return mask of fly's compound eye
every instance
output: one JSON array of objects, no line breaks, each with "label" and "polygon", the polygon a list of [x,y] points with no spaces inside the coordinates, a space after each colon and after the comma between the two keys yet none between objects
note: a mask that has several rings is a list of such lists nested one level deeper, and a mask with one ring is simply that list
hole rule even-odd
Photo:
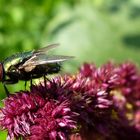
[{"label": "fly's compound eye", "polygon": [[0,81],[2,81],[3,80],[4,72],[2,63],[0,63]]}]

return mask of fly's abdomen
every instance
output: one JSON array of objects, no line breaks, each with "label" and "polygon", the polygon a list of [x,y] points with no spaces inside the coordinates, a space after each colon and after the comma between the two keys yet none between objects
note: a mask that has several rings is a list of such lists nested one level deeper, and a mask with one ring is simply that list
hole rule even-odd
[{"label": "fly's abdomen", "polygon": [[57,73],[60,71],[61,67],[62,66],[58,63],[51,63],[53,64],[48,64],[48,66],[46,70],[46,73],[50,74]]},{"label": "fly's abdomen", "polygon": [[59,72],[61,67],[60,64],[56,63],[52,63],[52,64],[39,65],[37,66],[31,71],[25,74],[31,75],[30,76],[30,77],[35,78],[39,78],[45,75],[57,73]]}]

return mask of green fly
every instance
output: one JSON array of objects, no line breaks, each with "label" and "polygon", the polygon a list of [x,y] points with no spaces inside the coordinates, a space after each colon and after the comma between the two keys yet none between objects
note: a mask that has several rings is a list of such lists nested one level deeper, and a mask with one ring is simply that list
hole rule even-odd
[{"label": "green fly", "polygon": [[18,83],[19,80],[21,80],[25,81],[25,83],[29,80],[33,81],[32,80],[32,79],[39,78],[47,75],[50,74],[58,73],[60,71],[61,67],[61,62],[62,62],[74,57],[69,56],[52,55],[50,56],[47,54],[49,50],[58,46],[58,44],[54,44],[43,48],[41,48],[37,50],[20,53],[13,55],[7,58],[2,62],[0,64],[0,82],[1,80],[3,84],[6,92],[9,97],[9,93],[5,85],[8,84],[13,84]]}]

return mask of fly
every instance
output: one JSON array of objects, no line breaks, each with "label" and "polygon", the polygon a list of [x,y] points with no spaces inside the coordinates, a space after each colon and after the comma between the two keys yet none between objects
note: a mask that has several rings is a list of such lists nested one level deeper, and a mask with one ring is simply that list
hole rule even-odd
[{"label": "fly", "polygon": [[60,71],[61,67],[61,62],[65,61],[74,57],[68,56],[52,55],[50,56],[47,54],[49,50],[58,46],[58,44],[53,44],[46,47],[38,49],[38,50],[31,51],[20,53],[13,55],[7,58],[2,62],[0,64],[0,80],[3,84],[6,92],[9,97],[9,93],[6,87],[7,84],[13,84],[18,83],[19,80],[21,80],[25,81],[25,83],[29,80],[33,81],[32,80],[32,79],[39,78],[47,75],[50,74],[58,73]]}]

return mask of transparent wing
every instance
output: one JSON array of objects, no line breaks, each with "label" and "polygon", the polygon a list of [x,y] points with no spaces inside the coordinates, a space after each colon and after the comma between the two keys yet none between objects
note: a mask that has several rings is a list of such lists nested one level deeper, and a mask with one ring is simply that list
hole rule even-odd
[{"label": "transparent wing", "polygon": [[44,54],[48,52],[50,50],[57,47],[59,44],[52,44],[47,46],[34,51],[33,54],[35,55],[40,54]]},{"label": "transparent wing", "polygon": [[75,57],[69,56],[62,56],[58,55],[52,56],[48,56],[40,54],[37,55],[32,57],[23,64],[22,67],[34,66],[46,64],[53,63],[62,62],[73,58]]},{"label": "transparent wing", "polygon": [[39,56],[38,58],[38,56],[31,60],[32,65],[39,65],[51,63],[61,62],[74,58],[71,56],[58,56],[60,55],[56,56],[57,55],[53,56],[48,56],[50,57],[43,56]]}]

